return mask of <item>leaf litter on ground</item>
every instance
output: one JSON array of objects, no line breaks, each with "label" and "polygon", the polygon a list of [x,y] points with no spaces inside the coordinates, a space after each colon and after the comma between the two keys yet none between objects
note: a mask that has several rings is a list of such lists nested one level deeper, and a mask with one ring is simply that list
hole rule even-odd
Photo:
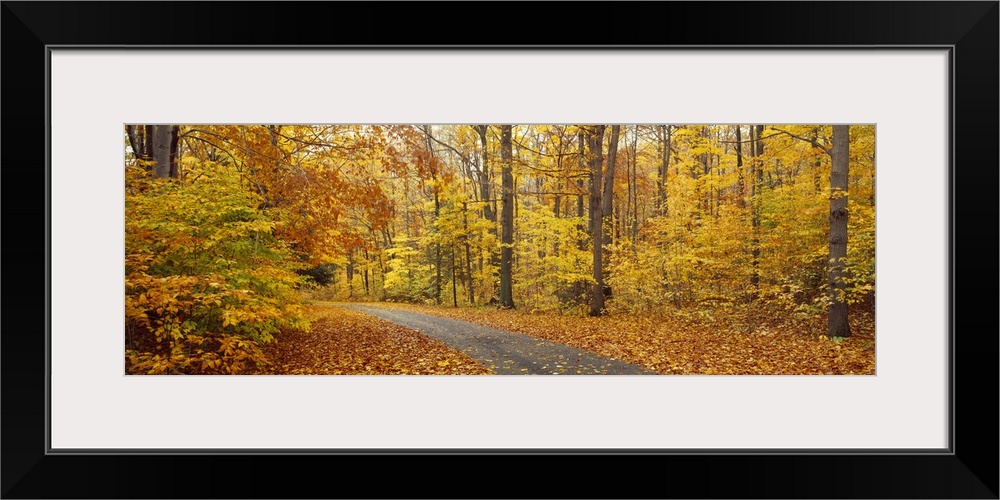
[{"label": "leaf litter on ground", "polygon": [[489,370],[465,354],[421,333],[362,313],[328,305],[311,305],[306,308],[311,324],[310,331],[286,328],[276,337],[276,341],[262,348],[270,363],[259,370],[259,374],[363,375],[427,374],[467,375],[488,374]]},{"label": "leaf litter on ground", "polygon": [[377,306],[397,308],[457,319],[557,342],[636,364],[661,374],[795,375],[803,374],[836,375],[875,375],[875,339],[873,314],[856,312],[851,321],[852,337],[833,340],[825,337],[825,319],[797,320],[786,318],[759,323],[751,333],[738,315],[715,312],[711,320],[665,314],[657,316],[617,315],[594,317],[548,312],[528,312],[517,309],[500,310],[493,307],[442,307],[394,303],[378,303]]}]

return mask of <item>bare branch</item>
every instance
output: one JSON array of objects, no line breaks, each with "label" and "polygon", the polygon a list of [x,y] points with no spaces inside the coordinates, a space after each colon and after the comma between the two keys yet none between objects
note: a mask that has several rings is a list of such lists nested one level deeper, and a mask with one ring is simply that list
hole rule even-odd
[{"label": "bare branch", "polygon": [[793,138],[810,144],[814,147],[820,149],[832,157],[832,149],[826,147],[822,145],[814,138],[807,138],[799,136],[778,128],[771,126],[772,129],[787,135]]}]

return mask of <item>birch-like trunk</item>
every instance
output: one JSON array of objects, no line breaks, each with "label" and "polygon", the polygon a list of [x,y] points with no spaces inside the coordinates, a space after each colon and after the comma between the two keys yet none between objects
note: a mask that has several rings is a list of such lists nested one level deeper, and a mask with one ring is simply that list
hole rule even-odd
[{"label": "birch-like trunk", "polygon": [[172,158],[173,154],[172,147],[173,141],[172,126],[168,125],[153,125],[153,132],[152,155],[155,163],[154,170],[154,175],[159,178],[166,178],[171,176],[172,168]]}]

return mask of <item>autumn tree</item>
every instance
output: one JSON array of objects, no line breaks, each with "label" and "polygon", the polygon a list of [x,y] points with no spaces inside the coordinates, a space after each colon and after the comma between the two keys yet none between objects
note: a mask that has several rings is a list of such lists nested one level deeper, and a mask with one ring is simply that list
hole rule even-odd
[{"label": "autumn tree", "polygon": [[830,205],[830,243],[829,260],[830,264],[829,281],[831,303],[829,313],[828,337],[848,337],[851,333],[848,321],[848,301],[844,268],[847,255],[848,235],[848,193],[849,151],[850,133],[848,125],[833,125],[832,148],[828,151],[832,157]]},{"label": "autumn tree", "polygon": [[751,251],[752,255],[752,267],[751,284],[753,288],[753,298],[756,299],[759,293],[760,281],[761,204],[763,179],[763,169],[764,139],[763,135],[764,125],[751,126],[751,149],[750,186],[751,224],[753,232]]},{"label": "autumn tree", "polygon": [[512,142],[512,125],[501,125],[501,161],[502,177],[501,242],[500,293],[499,306],[505,308],[515,308],[512,292],[513,240],[514,218],[514,185],[512,169],[513,165]]},{"label": "autumn tree", "polygon": [[489,160],[488,131],[488,125],[475,125],[473,127],[478,135],[481,147],[479,156],[480,160],[480,164],[477,173],[479,179],[480,189],[480,196],[483,203],[482,210],[484,218],[492,222],[496,220],[495,212],[493,209],[491,181],[491,173]]},{"label": "autumn tree", "polygon": [[[466,305],[485,303],[492,296],[503,307],[542,310],[561,309],[593,314],[740,311],[751,331],[774,318],[841,318],[832,308],[874,301],[874,127],[851,125],[844,169],[829,127],[741,125],[402,125],[272,125],[126,126],[124,136],[133,154],[126,159],[150,180],[175,178],[181,185],[205,181],[217,169],[227,169],[233,182],[251,196],[253,213],[274,223],[265,233],[286,252],[287,268],[309,279],[304,283],[329,299],[367,299]],[[851,236],[850,248],[836,226],[841,221]],[[830,174],[835,155],[845,179]],[[845,336],[840,326],[829,326],[831,336]]]},{"label": "autumn tree", "polygon": [[604,125],[595,125],[588,128],[587,135],[591,171],[590,208],[590,223],[593,245],[593,277],[594,281],[589,314],[594,317],[605,313],[604,278],[602,261],[603,253],[602,204],[601,200],[603,187],[603,147]]},{"label": "autumn tree", "polygon": [[[602,265],[606,265],[610,251],[613,238],[614,188],[616,166],[621,125],[612,125],[609,140],[607,162],[603,183],[603,192],[601,198],[602,230]],[[606,268],[602,273],[602,278],[608,274]],[[602,292],[607,295],[608,290],[605,285]]]},{"label": "autumn tree", "polygon": [[137,159],[141,159],[147,164],[152,175],[159,178],[178,178],[179,174],[178,159],[178,151],[179,129],[178,125],[164,125],[126,125],[126,132],[132,149]]},{"label": "autumn tree", "polygon": [[817,150],[831,157],[829,208],[829,227],[828,280],[830,305],[828,311],[828,337],[849,337],[851,333],[848,318],[848,301],[847,279],[845,268],[848,251],[848,205],[850,146],[850,125],[833,125],[832,130],[832,140],[825,140],[826,144],[821,144],[816,128],[810,138],[781,129],[775,128],[779,132],[800,141],[808,143]]},{"label": "autumn tree", "polygon": [[[496,208],[493,192],[492,174],[489,151],[488,125],[473,125],[480,142],[479,165],[477,172],[480,190],[479,196],[482,207],[483,218],[488,222],[487,239],[495,240],[497,230],[496,225]],[[494,248],[490,247],[488,261],[490,265],[496,267],[499,263],[498,254]],[[488,285],[490,295],[499,294],[494,287],[493,277],[491,273]],[[480,269],[485,268],[480,258]]]},{"label": "autumn tree", "polygon": [[673,128],[671,125],[658,125],[656,128],[660,142],[660,164],[658,169],[656,202],[658,210],[662,215],[667,215],[667,195],[666,188],[671,150],[671,143]]}]

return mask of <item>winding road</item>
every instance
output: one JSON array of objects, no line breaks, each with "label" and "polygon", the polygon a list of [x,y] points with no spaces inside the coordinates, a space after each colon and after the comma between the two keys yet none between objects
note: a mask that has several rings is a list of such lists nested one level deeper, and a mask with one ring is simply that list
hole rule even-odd
[{"label": "winding road", "polygon": [[573,374],[592,375],[597,374],[632,375],[655,374],[639,366],[565,345],[525,335],[501,330],[468,322],[410,311],[363,304],[338,304],[337,306],[365,313],[393,323],[419,331],[452,347],[461,350],[498,374]]}]

